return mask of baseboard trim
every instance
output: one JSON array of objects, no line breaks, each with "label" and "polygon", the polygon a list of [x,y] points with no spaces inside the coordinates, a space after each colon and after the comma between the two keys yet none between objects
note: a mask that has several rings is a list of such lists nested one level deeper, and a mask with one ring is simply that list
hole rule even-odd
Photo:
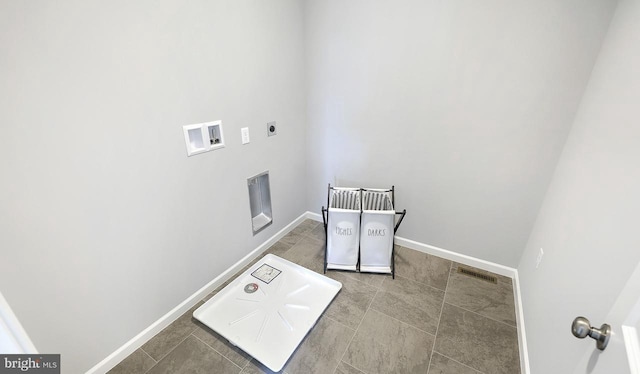
[{"label": "baseboard trim", "polygon": [[322,216],[320,214],[308,211],[304,214],[307,219],[311,219],[319,222],[323,222]]},{"label": "baseboard trim", "polygon": [[517,271],[516,269],[474,257],[458,253],[434,246],[422,243],[402,237],[396,236],[394,242],[395,244],[421,252],[433,255],[453,261],[485,270],[512,278]]},{"label": "baseboard trim", "polygon": [[521,370],[522,374],[530,374],[530,368],[528,354],[528,349],[526,337],[524,313],[523,308],[520,286],[518,271],[516,269],[513,279],[514,290],[516,309],[516,321],[518,328],[518,336],[520,356]]},{"label": "baseboard trim", "polygon": [[[433,255],[488,271],[511,278],[513,281],[514,297],[516,309],[516,321],[518,328],[518,339],[520,356],[521,370],[521,374],[530,374],[527,345],[521,296],[520,287],[517,269],[509,267],[492,262],[447,250],[442,248],[422,243],[402,237],[396,236],[394,242],[395,244],[421,252]],[[320,214],[307,211],[306,218],[322,222],[323,218]]]},{"label": "baseboard trim", "polygon": [[293,221],[264,242],[228,269],[208,283],[166,314],[152,324],[93,367],[86,372],[89,374],[99,374],[106,373],[165,328],[195,305],[206,296],[229,279],[236,273],[264,252],[306,219],[309,218],[309,211],[301,215]]}]

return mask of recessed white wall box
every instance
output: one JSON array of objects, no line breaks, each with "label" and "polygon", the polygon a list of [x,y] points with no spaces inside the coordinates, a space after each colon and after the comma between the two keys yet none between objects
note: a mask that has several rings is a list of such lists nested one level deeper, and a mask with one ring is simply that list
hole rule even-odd
[{"label": "recessed white wall box", "polygon": [[268,170],[247,180],[249,193],[251,213],[253,236],[272,223],[272,213],[270,192],[269,175]]},{"label": "recessed white wall box", "polygon": [[276,122],[274,121],[272,122],[267,123],[267,132],[268,136],[271,136],[276,135]]},{"label": "recessed white wall box", "polygon": [[248,127],[243,127],[245,128],[241,128],[241,132],[242,144],[247,144],[250,142],[249,129]]},{"label": "recessed white wall box", "polygon": [[201,153],[224,147],[224,141],[221,120],[206,123],[187,125],[183,126],[183,129],[188,156],[190,156]]}]

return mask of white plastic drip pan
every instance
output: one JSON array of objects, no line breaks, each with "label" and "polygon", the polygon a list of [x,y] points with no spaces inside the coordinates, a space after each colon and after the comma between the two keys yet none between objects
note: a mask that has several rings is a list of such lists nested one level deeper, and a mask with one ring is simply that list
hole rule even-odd
[{"label": "white plastic drip pan", "polygon": [[241,275],[195,311],[192,316],[259,361],[273,371],[280,371],[298,346],[342,287],[341,283],[274,255],[269,254]]}]

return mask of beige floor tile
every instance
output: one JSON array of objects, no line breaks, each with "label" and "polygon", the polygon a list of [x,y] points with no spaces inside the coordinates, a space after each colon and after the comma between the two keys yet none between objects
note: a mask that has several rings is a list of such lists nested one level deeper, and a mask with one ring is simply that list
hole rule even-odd
[{"label": "beige floor tile", "polygon": [[285,253],[281,257],[316,272],[322,274],[324,270],[324,245],[320,242],[314,239],[308,237],[304,237],[290,249]]},{"label": "beige floor tile", "polygon": [[342,288],[336,297],[325,312],[325,315],[355,330],[362,320],[368,307],[376,294],[377,289],[367,284],[349,277],[345,272],[341,272],[329,271],[327,276],[342,283]]},{"label": "beige floor tile", "polygon": [[350,341],[356,332],[328,318],[323,317],[317,322],[316,326],[312,329],[285,366],[284,371],[289,374],[322,374],[331,373],[339,363]]},{"label": "beige floor tile", "polygon": [[430,365],[429,374],[482,374],[482,373],[450,359],[446,357],[434,352],[431,361]]},{"label": "beige floor tile", "polygon": [[394,279],[390,278],[385,279],[383,284],[372,303],[371,308],[432,334],[436,334],[437,328],[445,294],[444,291],[398,276]]},{"label": "beige floor tile", "polygon": [[156,361],[150,357],[147,353],[140,349],[138,349],[133,353],[108,372],[108,374],[144,374],[152,367],[156,364]]},{"label": "beige floor tile", "polygon": [[452,305],[445,303],[439,327],[434,350],[448,357],[475,369],[486,373],[507,374],[519,373],[520,371],[517,331],[515,327],[484,317],[473,312],[467,311]]},{"label": "beige floor tile", "polygon": [[209,346],[240,367],[244,367],[251,359],[251,356],[250,356],[239,348],[229,343],[228,340],[218,334],[199,322],[196,322],[197,327],[192,334],[201,340]]},{"label": "beige floor tile", "polygon": [[276,255],[282,257],[283,254],[290,249],[292,245],[288,245],[280,241],[278,241],[269,248],[266,252],[267,253]]},{"label": "beige floor tile", "polygon": [[149,374],[207,374],[211,373],[222,374],[235,374],[240,373],[241,368],[237,366],[201,341],[192,335],[190,335],[179,345],[149,371]]},{"label": "beige floor tile", "polygon": [[282,244],[290,247],[294,245],[301,239],[306,236],[303,233],[291,231],[286,235],[282,238],[281,238],[279,242],[283,243]]},{"label": "beige floor tile", "polygon": [[318,240],[324,243],[326,239],[326,236],[324,226],[321,222],[318,226],[317,226],[312,230],[307,232],[306,235]]},{"label": "beige floor tile", "polygon": [[204,303],[200,302],[168,326],[143,345],[142,349],[151,356],[154,360],[158,361],[161,359],[179,344],[195,330],[196,326],[192,316],[194,310]]},{"label": "beige floor tile", "polygon": [[[390,274],[363,273],[357,272],[344,272],[342,273],[352,278],[362,282],[366,283],[371,286],[378,288],[382,286],[382,284],[386,278],[391,278]],[[329,274],[329,271],[326,273]]]},{"label": "beige floor tile", "polygon": [[269,369],[268,368],[258,361],[254,359],[252,359],[244,368],[242,372],[240,373],[245,374],[265,374],[284,373],[284,369],[278,372],[274,372]]},{"label": "beige floor tile", "polygon": [[401,276],[445,291],[451,265],[451,261],[396,245],[395,250],[396,254],[395,261],[395,270],[396,276]]},{"label": "beige floor tile", "polygon": [[340,362],[334,373],[335,374],[364,374],[363,372],[343,362]]},{"label": "beige floor tile", "polygon": [[314,220],[308,219],[306,219],[293,229],[292,232],[299,233],[305,233],[310,232],[322,223],[319,222]]},{"label": "beige floor tile", "polygon": [[345,363],[369,373],[426,373],[428,369],[430,354],[434,341],[433,335],[426,333],[376,311],[370,309],[366,315],[347,351],[343,360]]}]

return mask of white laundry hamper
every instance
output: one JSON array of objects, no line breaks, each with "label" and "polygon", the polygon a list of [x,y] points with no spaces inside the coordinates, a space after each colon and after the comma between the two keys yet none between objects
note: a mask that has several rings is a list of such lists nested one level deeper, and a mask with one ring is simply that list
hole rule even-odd
[{"label": "white laundry hamper", "polygon": [[337,188],[329,186],[326,231],[327,238],[325,256],[325,269],[331,269],[356,271],[358,262],[360,234],[361,192],[360,188]]},{"label": "white laundry hamper", "polygon": [[392,273],[393,263],[393,258],[395,219],[396,213],[393,204],[393,190],[367,189],[363,189],[362,194],[362,201],[363,207],[361,219],[360,258],[360,272]]}]

